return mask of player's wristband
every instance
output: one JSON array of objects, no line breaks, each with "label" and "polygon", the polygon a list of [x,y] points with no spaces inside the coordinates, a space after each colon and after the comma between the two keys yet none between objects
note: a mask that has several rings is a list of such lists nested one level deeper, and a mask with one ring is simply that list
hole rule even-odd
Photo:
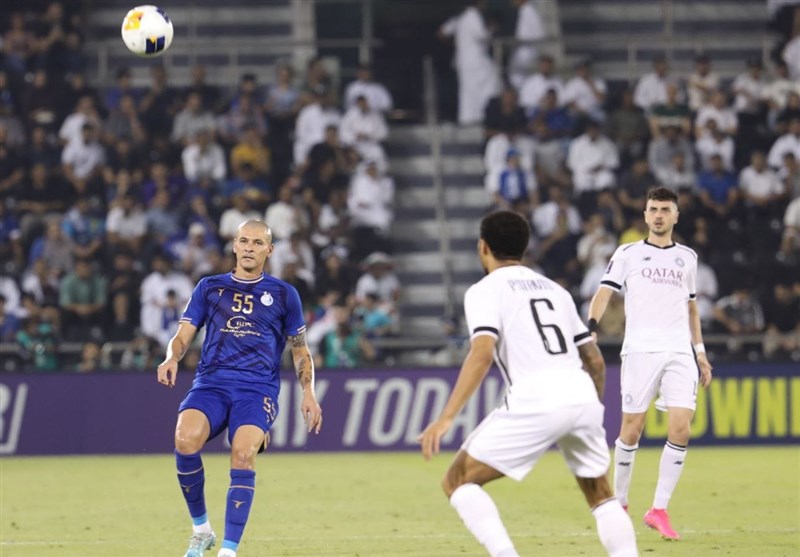
[{"label": "player's wristband", "polygon": [[597,331],[598,327],[598,322],[595,318],[590,318],[587,325],[590,333],[593,333]]},{"label": "player's wristband", "polygon": [[704,344],[702,342],[693,345],[694,350],[696,354],[705,353],[706,351]]}]

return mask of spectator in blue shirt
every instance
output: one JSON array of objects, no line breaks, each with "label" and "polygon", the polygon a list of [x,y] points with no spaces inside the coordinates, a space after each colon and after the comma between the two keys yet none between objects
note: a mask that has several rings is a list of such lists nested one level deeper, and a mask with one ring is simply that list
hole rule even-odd
[{"label": "spectator in blue shirt", "polygon": [[542,98],[538,107],[531,112],[530,116],[531,120],[542,119],[546,122],[551,131],[555,137],[567,137],[571,136],[574,126],[574,120],[567,109],[558,105],[558,99],[556,89],[549,89]]},{"label": "spectator in blue shirt", "polygon": [[709,169],[701,172],[698,177],[699,197],[702,204],[711,215],[722,218],[731,216],[738,203],[738,187],[736,175],[725,170],[721,155],[715,154],[709,159]]},{"label": "spectator in blue shirt", "polygon": [[62,224],[62,230],[72,246],[72,252],[75,257],[91,259],[97,256],[103,246],[105,227],[104,219],[96,214],[92,207],[88,197],[83,196],[78,198],[73,206],[66,214]]}]

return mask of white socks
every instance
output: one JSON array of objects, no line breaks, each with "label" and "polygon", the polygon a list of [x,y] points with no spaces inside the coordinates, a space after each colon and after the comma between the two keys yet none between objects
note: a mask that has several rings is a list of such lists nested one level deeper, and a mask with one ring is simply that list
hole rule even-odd
[{"label": "white socks", "polygon": [[203,523],[198,525],[193,525],[193,533],[199,534],[200,533],[212,533],[212,529],[208,520]]},{"label": "white socks", "polygon": [[475,484],[466,484],[457,488],[450,497],[450,503],[459,515],[468,529],[474,536],[488,551],[492,557],[519,557],[507,532],[501,520],[498,509],[489,495],[479,486]]},{"label": "white socks", "polygon": [[684,461],[686,456],[687,450],[686,446],[682,446],[666,441],[661,458],[659,470],[659,475],[653,505],[654,508],[661,509],[666,509],[672,494],[675,489],[684,467]]},{"label": "white socks", "polygon": [[226,549],[224,548],[219,550],[217,557],[236,557],[236,552],[230,549]]},{"label": "white socks", "polygon": [[592,513],[595,517],[598,533],[601,543],[610,557],[638,557],[634,528],[630,518],[617,499],[609,499],[592,509]]},{"label": "white socks", "polygon": [[614,460],[615,464],[614,483],[614,491],[615,497],[619,500],[621,505],[628,506],[628,494],[633,468],[635,456],[638,445],[627,445],[618,438],[615,442],[615,455]]}]

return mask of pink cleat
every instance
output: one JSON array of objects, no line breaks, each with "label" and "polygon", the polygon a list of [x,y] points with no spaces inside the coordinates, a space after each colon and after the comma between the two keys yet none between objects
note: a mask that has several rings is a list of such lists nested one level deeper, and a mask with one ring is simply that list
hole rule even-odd
[{"label": "pink cleat", "polygon": [[672,529],[670,522],[669,517],[665,509],[660,509],[652,508],[644,515],[644,522],[647,526],[656,530],[660,533],[663,539],[672,541],[672,540],[676,541],[680,539],[679,534]]}]

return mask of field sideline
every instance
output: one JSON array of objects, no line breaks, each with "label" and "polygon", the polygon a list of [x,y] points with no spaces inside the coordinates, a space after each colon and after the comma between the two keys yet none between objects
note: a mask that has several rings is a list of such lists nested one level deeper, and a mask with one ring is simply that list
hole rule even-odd
[{"label": "field sideline", "polygon": [[[416,453],[273,454],[259,459],[255,505],[239,553],[241,557],[290,556],[340,556],[363,557],[392,556],[445,557],[486,555],[472,538],[440,492],[439,481],[452,455],[443,455],[428,464]],[[0,556],[5,557],[181,557],[190,531],[188,516],[177,488],[171,456],[6,458],[0,459]],[[684,535],[682,542],[665,542],[641,524],[641,517],[651,502],[660,450],[642,449],[636,459],[631,506],[642,555],[679,556],[787,557],[800,555],[800,448],[690,448],[687,467],[670,508],[675,528]],[[593,522],[579,491],[558,454],[549,452],[522,484],[504,479],[489,487],[521,555],[572,556],[603,556]],[[212,522],[221,540],[228,465],[225,455],[206,455],[207,499]],[[216,549],[205,555],[216,557]]]}]

